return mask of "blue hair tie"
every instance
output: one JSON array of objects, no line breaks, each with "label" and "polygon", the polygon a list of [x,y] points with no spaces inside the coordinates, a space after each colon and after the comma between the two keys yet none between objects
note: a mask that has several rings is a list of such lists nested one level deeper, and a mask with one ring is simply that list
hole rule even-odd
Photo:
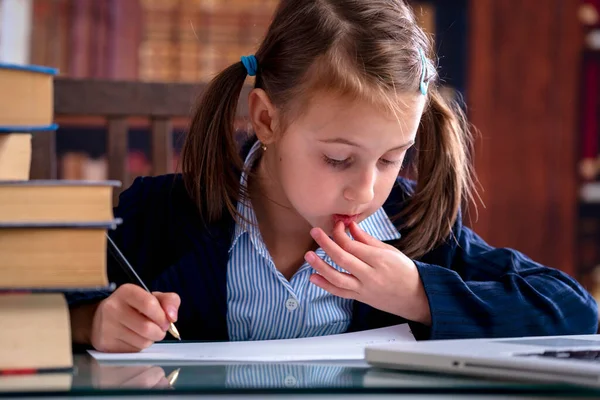
[{"label": "blue hair tie", "polygon": [[255,56],[253,55],[249,55],[251,56],[243,56],[241,57],[241,61],[245,67],[249,76],[255,76],[257,72],[258,66],[258,62]]},{"label": "blue hair tie", "polygon": [[419,53],[421,58],[422,68],[422,73],[421,75],[419,88],[421,93],[426,96],[428,90],[429,82],[425,82],[426,73],[427,67],[427,61],[423,51],[420,47],[419,49]]}]

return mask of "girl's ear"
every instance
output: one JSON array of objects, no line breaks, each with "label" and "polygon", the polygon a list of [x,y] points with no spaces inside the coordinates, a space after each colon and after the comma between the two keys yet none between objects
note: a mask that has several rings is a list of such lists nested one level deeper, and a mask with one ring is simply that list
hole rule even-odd
[{"label": "girl's ear", "polygon": [[254,89],[250,92],[248,100],[250,120],[254,131],[258,138],[264,145],[268,145],[272,143],[276,140],[276,136],[279,113],[272,103],[266,92],[262,89]]}]

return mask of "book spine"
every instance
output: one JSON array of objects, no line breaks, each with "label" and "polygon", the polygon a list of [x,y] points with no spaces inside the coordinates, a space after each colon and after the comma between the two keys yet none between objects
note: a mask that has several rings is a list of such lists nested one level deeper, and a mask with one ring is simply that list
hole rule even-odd
[{"label": "book spine", "polygon": [[0,295],[5,295],[9,294],[13,295],[17,294],[21,294],[25,295],[30,294],[53,293],[63,293],[61,294],[77,293],[100,292],[98,291],[107,292],[113,292],[116,288],[116,284],[112,283],[107,286],[79,287],[74,288],[64,287],[31,288],[30,287],[16,288],[5,288],[0,286]]},{"label": "book spine", "polygon": [[583,106],[581,107],[582,117],[582,133],[580,174],[584,181],[590,181],[595,179],[597,175],[596,159],[598,154],[598,137],[599,133],[598,126],[599,95],[600,85],[600,63],[597,55],[593,53],[588,53],[584,55],[583,66]]},{"label": "book spine", "polygon": [[0,369],[0,376],[28,375],[35,374],[61,373],[74,373],[74,367],[65,367],[63,368],[34,368],[12,369]]}]

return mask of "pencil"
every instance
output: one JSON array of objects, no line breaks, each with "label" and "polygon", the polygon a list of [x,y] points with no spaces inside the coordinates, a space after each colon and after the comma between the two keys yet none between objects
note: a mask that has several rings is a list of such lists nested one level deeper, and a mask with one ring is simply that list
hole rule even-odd
[{"label": "pencil", "polygon": [[170,386],[172,387],[175,383],[178,377],[180,372],[180,368],[177,368],[177,369],[171,372],[166,378],[168,381]]},{"label": "pencil", "polygon": [[[148,292],[151,293],[149,289],[145,284],[125,257],[121,252],[117,246],[113,241],[107,233],[106,235],[109,245],[108,249],[110,253],[117,261],[123,270],[129,277],[133,282],[140,286]],[[172,336],[179,340],[181,340],[180,334],[174,324],[171,321],[168,331]]]}]

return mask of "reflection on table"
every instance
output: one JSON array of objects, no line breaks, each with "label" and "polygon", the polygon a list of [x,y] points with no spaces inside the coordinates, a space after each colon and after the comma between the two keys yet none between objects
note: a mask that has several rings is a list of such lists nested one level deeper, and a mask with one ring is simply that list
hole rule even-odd
[{"label": "reflection on table", "polygon": [[0,395],[12,393],[21,395],[27,393],[76,395],[103,394],[110,396],[123,393],[146,395],[152,392],[163,392],[167,394],[193,394],[225,392],[235,394],[256,393],[268,393],[271,389],[274,393],[305,394],[309,393],[348,394],[389,393],[450,394],[454,396],[461,394],[490,394],[501,393],[513,395],[521,394],[532,395],[571,395],[575,393],[600,397],[600,392],[566,385],[537,384],[509,381],[477,379],[455,376],[374,369],[363,363],[292,363],[216,364],[164,363],[150,364],[100,363],[87,354],[76,354],[74,373],[4,376],[0,376]]}]

